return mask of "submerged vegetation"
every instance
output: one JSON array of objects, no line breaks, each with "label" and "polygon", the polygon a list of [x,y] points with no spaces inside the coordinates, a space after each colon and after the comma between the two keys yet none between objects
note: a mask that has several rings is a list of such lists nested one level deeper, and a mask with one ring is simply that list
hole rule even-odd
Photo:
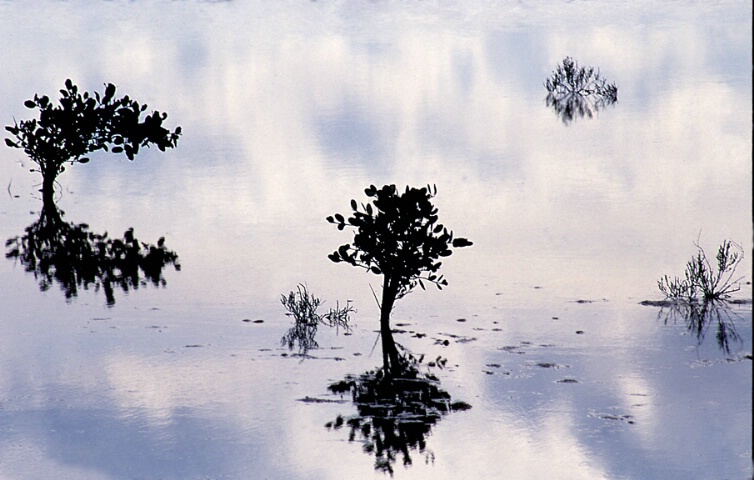
[{"label": "submerged vegetation", "polygon": [[351,332],[350,314],[355,312],[349,300],[342,309],[337,303],[335,308],[330,308],[327,313],[321,314],[316,311],[323,302],[313,294],[308,291],[305,285],[299,284],[296,291],[292,291],[287,295],[281,295],[281,302],[288,312],[286,315],[294,317],[294,324],[281,339],[281,345],[286,346],[291,350],[297,347],[300,355],[306,355],[309,350],[319,348],[316,339],[317,330],[320,325],[342,329],[347,332]]},{"label": "submerged vegetation", "polygon": [[594,114],[605,107],[616,103],[618,89],[615,83],[610,83],[597,71],[592,67],[580,67],[576,61],[567,56],[545,82],[545,86],[548,92],[545,102],[548,107],[552,107],[566,125],[578,117],[585,117],[592,118]]},{"label": "submerged vegetation", "polygon": [[382,341],[383,369],[387,376],[402,376],[398,351],[390,328],[390,315],[396,301],[409,293],[418,285],[424,290],[426,282],[434,284],[440,289],[448,283],[438,272],[442,263],[438,259],[452,255],[451,247],[458,248],[473,245],[466,238],[454,238],[452,232],[438,222],[438,211],[431,201],[437,191],[436,187],[416,188],[407,187],[400,195],[395,185],[386,185],[379,189],[372,185],[364,190],[372,202],[359,206],[356,200],[351,200],[352,215],[348,218],[340,214],[327,217],[327,221],[336,225],[340,231],[349,226],[356,230],[352,244],[343,244],[328,257],[334,262],[344,262],[383,277],[382,300],[377,302],[380,308],[380,333]]},{"label": "submerged vegetation", "polygon": [[179,126],[172,132],[162,126],[168,114],[155,111],[141,119],[142,114],[149,108],[146,104],[141,105],[127,96],[115,98],[116,86],[110,83],[106,85],[103,93],[81,93],[69,78],[65,83],[65,88],[60,90],[59,106],[55,106],[48,96],[35,94],[34,98],[23,103],[27,108],[40,111],[38,119],[23,120],[5,128],[14,138],[5,138],[6,146],[22,149],[36,165],[43,178],[42,189],[44,203],[52,203],[56,177],[65,170],[66,164],[87,163],[90,159],[86,156],[100,149],[114,153],[124,153],[129,160],[133,160],[140,148],[155,145],[162,151],[176,146],[181,130]]},{"label": "submerged vegetation", "polygon": [[697,249],[697,254],[687,261],[684,278],[675,277],[671,278],[666,275],[658,281],[658,288],[666,297],[671,299],[693,301],[700,299],[706,301],[723,299],[740,290],[740,283],[743,277],[734,278],[736,269],[743,259],[743,250],[741,246],[729,240],[725,240],[719,247],[715,259],[715,265],[711,262],[698,242],[693,243]]},{"label": "submerged vegetation", "polygon": [[115,305],[115,289],[125,292],[150,284],[154,286],[165,286],[166,282],[162,274],[164,268],[172,264],[176,271],[181,269],[176,253],[165,248],[165,238],[160,238],[155,246],[139,241],[135,236],[132,228],[125,231],[122,239],[109,237],[107,232],[101,234],[90,231],[89,225],[63,221],[63,215],[54,204],[45,204],[38,220],[25,229],[25,235],[6,240],[6,258],[19,261],[27,272],[32,272],[37,279],[41,291],[48,291],[57,282],[68,301],[77,296],[80,288],[104,292],[108,306]]}]

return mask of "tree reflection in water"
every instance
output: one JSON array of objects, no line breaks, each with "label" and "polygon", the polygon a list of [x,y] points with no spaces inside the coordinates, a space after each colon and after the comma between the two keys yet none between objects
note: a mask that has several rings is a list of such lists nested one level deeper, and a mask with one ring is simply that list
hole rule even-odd
[{"label": "tree reflection in water", "polygon": [[45,202],[38,220],[26,228],[23,236],[7,239],[6,244],[6,258],[19,261],[27,272],[32,272],[37,280],[41,291],[47,291],[53,284],[58,283],[68,302],[77,295],[80,288],[87,290],[91,287],[104,292],[108,306],[115,305],[115,290],[120,288],[124,293],[149,284],[165,287],[166,282],[162,274],[163,268],[169,264],[180,271],[177,254],[164,246],[164,238],[160,238],[155,246],[141,242],[135,236],[132,228],[127,229],[122,239],[110,238],[107,233],[100,234],[90,231],[88,224],[78,224],[63,221],[63,214],[54,203]]},{"label": "tree reflection in water", "polygon": [[715,330],[715,336],[719,347],[726,355],[730,355],[732,344],[743,346],[743,340],[736,330],[734,320],[741,317],[731,310],[731,304],[739,304],[745,302],[733,300],[705,300],[701,301],[693,300],[673,299],[675,300],[651,301],[643,301],[642,304],[661,307],[658,313],[658,318],[663,320],[665,324],[685,323],[688,331],[696,336],[698,345],[702,344],[710,329],[714,324]]},{"label": "tree reflection in water", "polygon": [[337,430],[347,426],[349,433],[349,441],[361,441],[364,452],[375,456],[375,470],[393,475],[395,463],[400,455],[404,467],[413,464],[412,452],[423,454],[427,463],[434,461],[434,454],[426,446],[426,439],[435,423],[445,414],[452,411],[460,411],[472,408],[469,404],[460,401],[452,402],[449,394],[440,388],[440,382],[433,374],[420,372],[416,366],[408,364],[400,377],[389,378],[384,375],[382,369],[368,372],[357,377],[350,376],[328,387],[332,392],[341,394],[350,392],[358,411],[357,415],[346,418],[339,415],[334,421],[326,424],[326,428]]}]

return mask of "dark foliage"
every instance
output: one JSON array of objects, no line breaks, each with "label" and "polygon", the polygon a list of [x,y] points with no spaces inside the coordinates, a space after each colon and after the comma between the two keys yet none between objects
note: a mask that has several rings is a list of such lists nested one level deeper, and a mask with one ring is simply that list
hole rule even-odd
[{"label": "dark foliage", "polygon": [[154,145],[162,151],[176,146],[181,130],[179,126],[172,132],[162,126],[168,114],[155,111],[141,118],[148,108],[146,104],[142,105],[128,97],[115,98],[116,86],[108,83],[103,93],[81,93],[69,78],[65,83],[65,89],[60,90],[61,96],[58,107],[46,96],[37,95],[23,103],[27,108],[40,111],[37,119],[23,120],[5,128],[14,137],[4,139],[7,145],[14,148],[22,148],[36,165],[43,178],[43,197],[47,202],[52,200],[54,182],[58,175],[65,170],[65,164],[85,163],[89,161],[88,154],[100,150],[122,153],[131,161],[141,148]]},{"label": "dark foliage", "polygon": [[386,185],[379,189],[372,185],[364,191],[373,201],[359,206],[356,200],[351,200],[352,215],[347,218],[338,213],[327,218],[328,222],[335,224],[340,231],[349,226],[356,230],[352,244],[343,244],[328,257],[333,261],[347,263],[383,277],[381,312],[381,330],[384,370],[389,373],[395,373],[398,366],[398,354],[389,324],[389,317],[395,301],[412,291],[418,285],[425,289],[425,282],[433,283],[440,289],[448,283],[443,277],[437,273],[442,263],[439,259],[452,255],[452,247],[458,248],[473,245],[466,238],[454,238],[452,232],[438,222],[438,210],[430,201],[436,194],[436,187],[416,188],[407,187],[402,195],[394,185]]},{"label": "dark foliage", "polygon": [[715,257],[716,261],[714,267],[697,241],[693,244],[697,247],[697,254],[686,263],[685,278],[676,277],[672,279],[666,275],[658,281],[658,288],[666,297],[679,300],[684,299],[688,301],[695,300],[701,297],[704,301],[724,299],[730,297],[730,294],[740,290],[740,283],[743,277],[734,278],[735,272],[744,256],[742,247],[734,242],[726,239],[720,246]]},{"label": "dark foliage", "polygon": [[62,213],[52,204],[45,204],[38,220],[26,228],[23,236],[9,239],[6,243],[6,258],[19,261],[27,272],[32,272],[39,283],[40,291],[47,291],[55,282],[59,285],[68,301],[77,296],[79,288],[88,289],[93,287],[96,291],[103,290],[108,306],[115,305],[115,290],[120,288],[124,293],[149,284],[155,286],[165,286],[166,282],[162,274],[163,268],[172,264],[176,270],[180,270],[177,254],[164,246],[164,238],[160,238],[155,246],[141,242],[134,235],[133,229],[128,229],[121,239],[110,238],[107,233],[101,234],[91,232],[88,225],[64,222]]}]

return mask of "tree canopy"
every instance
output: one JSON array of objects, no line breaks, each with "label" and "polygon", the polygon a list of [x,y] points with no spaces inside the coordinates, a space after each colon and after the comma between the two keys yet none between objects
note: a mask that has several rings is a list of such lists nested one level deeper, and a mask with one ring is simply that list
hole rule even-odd
[{"label": "tree canopy", "polygon": [[155,145],[161,151],[175,147],[181,132],[181,126],[172,132],[163,126],[168,114],[155,111],[141,118],[148,108],[127,96],[115,98],[116,88],[112,83],[107,84],[103,93],[80,93],[78,88],[69,78],[65,83],[65,88],[60,90],[61,96],[56,107],[49,97],[36,95],[23,103],[27,108],[40,111],[37,119],[14,121],[14,125],[4,127],[14,138],[6,138],[5,142],[10,147],[23,149],[33,162],[37,164],[43,177],[43,198],[51,201],[54,182],[57,176],[65,170],[65,163],[88,163],[88,154],[100,150],[123,154],[132,161],[140,148]]},{"label": "tree canopy", "polygon": [[403,194],[399,194],[395,185],[386,185],[379,189],[372,185],[365,190],[366,195],[374,199],[371,204],[362,204],[360,210],[356,200],[351,200],[352,216],[346,219],[342,214],[336,214],[326,219],[342,230],[347,226],[357,228],[352,244],[344,244],[328,256],[333,262],[343,262],[363,268],[377,275],[383,274],[396,282],[399,298],[412,290],[417,284],[424,288],[424,280],[433,283],[440,289],[448,284],[443,276],[437,274],[442,262],[438,259],[452,255],[451,247],[463,247],[473,245],[466,238],[453,238],[453,232],[438,221],[438,210],[431,202],[437,191],[436,187],[412,188],[407,186]]}]

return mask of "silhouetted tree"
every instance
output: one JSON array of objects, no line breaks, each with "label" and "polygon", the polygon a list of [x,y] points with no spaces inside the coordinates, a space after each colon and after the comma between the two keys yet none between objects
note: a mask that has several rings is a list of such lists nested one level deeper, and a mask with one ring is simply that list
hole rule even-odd
[{"label": "silhouetted tree", "polygon": [[65,170],[65,164],[86,163],[90,160],[86,155],[99,150],[123,153],[132,161],[140,148],[155,144],[161,151],[175,147],[181,132],[180,126],[172,132],[162,126],[168,114],[155,111],[141,119],[141,115],[148,109],[147,104],[141,105],[128,97],[115,98],[116,86],[108,83],[102,96],[96,92],[92,95],[87,92],[79,93],[78,87],[67,79],[58,106],[54,106],[49,97],[37,95],[23,103],[28,109],[39,109],[39,118],[17,122],[5,129],[15,137],[4,139],[9,147],[22,148],[37,166],[43,178],[42,190],[44,203],[52,203],[55,181],[58,175]]},{"label": "silhouetted tree", "polygon": [[352,245],[344,244],[328,257],[335,262],[343,262],[363,268],[372,273],[383,276],[380,327],[385,375],[393,376],[400,375],[401,364],[390,326],[390,314],[396,300],[403,297],[419,285],[424,289],[424,282],[434,283],[440,289],[448,283],[443,276],[436,274],[442,264],[438,259],[452,255],[451,247],[469,246],[473,243],[464,238],[453,238],[453,233],[438,222],[437,208],[430,201],[436,194],[436,187],[416,188],[406,187],[404,194],[398,194],[395,185],[386,185],[379,189],[372,185],[365,190],[366,195],[375,200],[360,207],[355,200],[351,200],[352,216],[346,219],[342,214],[336,214],[326,218],[341,230],[348,226],[356,229]]}]

